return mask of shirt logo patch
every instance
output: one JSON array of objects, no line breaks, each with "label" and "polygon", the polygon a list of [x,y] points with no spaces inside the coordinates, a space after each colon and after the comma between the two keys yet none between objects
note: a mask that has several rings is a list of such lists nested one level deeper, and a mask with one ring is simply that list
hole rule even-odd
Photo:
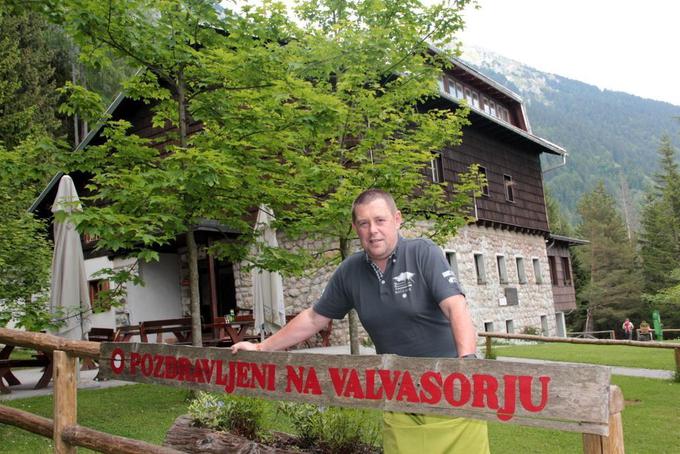
[{"label": "shirt logo patch", "polygon": [[446,279],[447,279],[449,283],[453,283],[458,281],[457,280],[454,272],[450,270],[448,270],[444,272],[443,271],[442,276]]},{"label": "shirt logo patch", "polygon": [[403,294],[404,299],[409,291],[410,291],[413,286],[413,279],[414,273],[409,272],[405,271],[393,278],[393,285],[395,294]]}]

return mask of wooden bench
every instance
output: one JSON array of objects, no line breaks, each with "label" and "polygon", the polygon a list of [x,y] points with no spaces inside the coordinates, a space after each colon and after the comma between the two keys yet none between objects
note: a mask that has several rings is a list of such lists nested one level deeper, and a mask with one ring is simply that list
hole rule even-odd
[{"label": "wooden bench", "polygon": [[128,325],[124,326],[117,327],[114,337],[113,342],[129,342],[133,336],[140,336],[140,325]]},{"label": "wooden bench", "polygon": [[[8,394],[12,391],[8,387],[20,384],[19,380],[13,375],[12,370],[18,368],[43,367],[43,373],[37,384],[35,385],[35,389],[45,388],[52,378],[52,361],[48,354],[42,353],[38,353],[30,359],[0,359],[0,393]],[[8,386],[4,386],[3,379],[8,382]]]},{"label": "wooden bench", "polygon": [[149,343],[148,334],[156,334],[156,343],[163,343],[163,333],[171,333],[175,336],[177,344],[191,344],[192,321],[192,317],[183,317],[185,318],[168,319],[144,321],[140,325],[139,331],[141,342]]}]

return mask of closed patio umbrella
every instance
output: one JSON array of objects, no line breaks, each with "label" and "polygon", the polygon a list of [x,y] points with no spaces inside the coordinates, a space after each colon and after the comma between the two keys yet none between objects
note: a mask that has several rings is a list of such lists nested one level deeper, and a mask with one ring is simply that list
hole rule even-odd
[{"label": "closed patio umbrella", "polygon": [[[255,325],[255,332],[260,333],[263,340],[266,332],[271,333],[278,331],[286,322],[286,318],[283,294],[282,278],[279,273],[253,268],[252,277],[254,293],[254,300],[253,304]],[[255,229],[260,231],[259,240],[274,248],[278,245],[275,231],[271,226],[271,222],[274,218],[270,210],[263,205],[258,212]]]},{"label": "closed patio umbrella", "polygon": [[[54,251],[51,272],[50,303],[50,311],[55,314],[55,318],[63,322],[54,334],[67,339],[76,340],[84,340],[90,329],[90,322],[89,317],[91,309],[86,271],[80,236],[72,222],[54,220]],[[60,180],[58,190],[52,208],[53,214],[62,211],[68,213],[82,210],[75,186],[70,176],[64,175]]]}]

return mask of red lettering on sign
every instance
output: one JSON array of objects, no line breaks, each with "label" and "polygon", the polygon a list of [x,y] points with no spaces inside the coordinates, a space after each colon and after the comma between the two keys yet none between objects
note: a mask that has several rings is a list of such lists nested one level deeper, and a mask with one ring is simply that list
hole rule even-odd
[{"label": "red lettering on sign", "polygon": [[156,378],[163,378],[162,369],[164,357],[161,355],[155,355],[153,358],[155,363],[153,375]]},{"label": "red lettering on sign", "polygon": [[190,360],[184,357],[180,357],[178,360],[178,372],[179,372],[177,380],[182,381],[193,381],[192,372],[192,366]]},{"label": "red lettering on sign", "polygon": [[250,363],[237,362],[236,371],[237,369],[237,386],[244,388],[251,388],[252,386],[250,379],[250,375],[249,373],[251,369]]},{"label": "red lettering on sign", "polygon": [[442,395],[442,388],[443,384],[441,375],[439,372],[427,371],[421,376],[420,380],[421,390],[419,394],[419,398],[421,402],[429,404],[436,404],[441,401]]},{"label": "red lettering on sign", "polygon": [[322,392],[315,369],[314,368],[310,368],[306,375],[306,380],[305,377],[305,368],[300,366],[297,367],[297,372],[293,366],[286,366],[287,372],[287,381],[286,392],[290,393],[292,391],[291,384],[295,386],[296,393],[320,395]]},{"label": "red lettering on sign", "polygon": [[[495,377],[489,375],[473,374],[472,378],[473,380],[473,399],[472,406],[475,407],[482,408],[486,407],[492,409],[498,409],[498,397],[497,399],[498,382]],[[486,396],[486,404],[485,406],[484,399]]]},{"label": "red lettering on sign", "polygon": [[506,375],[503,377],[504,381],[504,403],[503,407],[498,409],[497,414],[498,419],[502,421],[509,421],[514,416],[516,405],[516,383],[517,377],[513,375]]},{"label": "red lettering on sign", "polygon": [[409,371],[405,371],[402,376],[401,384],[397,396],[397,400],[402,401],[405,397],[408,402],[418,403],[419,401],[417,392],[410,373]]},{"label": "red lettering on sign", "polygon": [[376,390],[375,387],[376,370],[370,369],[365,371],[366,379],[366,391],[365,398],[368,399],[378,400],[382,398],[383,394],[382,386]]},{"label": "red lettering on sign", "polygon": [[130,374],[135,375],[136,375],[136,369],[141,363],[141,357],[139,353],[133,352],[130,355]]},{"label": "red lettering on sign", "polygon": [[[401,371],[379,370],[378,369],[378,373],[381,379],[382,384],[385,391],[386,398],[389,400],[392,400],[394,395],[399,378],[401,374]],[[393,374],[393,376],[390,375]]]},{"label": "red lettering on sign", "polygon": [[202,360],[207,362],[207,360],[196,359],[193,366],[192,377],[192,381],[200,383],[205,383],[205,372],[203,368]]},{"label": "red lettering on sign", "polygon": [[534,377],[528,376],[520,376],[519,381],[520,401],[524,409],[531,412],[538,412],[543,410],[547,404],[548,400],[548,385],[551,379],[549,376],[541,376],[539,379],[541,386],[541,396],[539,405],[533,405],[532,392],[532,382]]},{"label": "red lettering on sign", "polygon": [[[471,385],[466,376],[460,373],[453,373],[448,375],[444,381],[444,397],[449,404],[455,407],[459,407],[464,405],[469,401],[471,392]],[[455,386],[455,381],[459,381],[460,397],[456,400],[455,393],[456,388]]]},{"label": "red lettering on sign", "polygon": [[121,348],[117,348],[112,351],[110,361],[110,365],[112,372],[116,374],[120,374],[124,371],[125,367],[125,357],[124,352]]},{"label": "red lettering on sign", "polygon": [[173,356],[164,356],[164,372],[163,377],[167,379],[176,379],[178,375],[177,359]]},{"label": "red lettering on sign", "polygon": [[356,369],[349,369],[349,376],[342,396],[349,397],[353,397],[357,399],[364,399],[364,392],[362,388],[362,384],[359,378],[358,373]]},{"label": "red lettering on sign", "polygon": [[342,375],[339,374],[339,369],[335,368],[328,368],[329,372],[336,396],[340,396],[345,388],[345,384],[347,377],[349,369],[345,368],[342,369]]}]

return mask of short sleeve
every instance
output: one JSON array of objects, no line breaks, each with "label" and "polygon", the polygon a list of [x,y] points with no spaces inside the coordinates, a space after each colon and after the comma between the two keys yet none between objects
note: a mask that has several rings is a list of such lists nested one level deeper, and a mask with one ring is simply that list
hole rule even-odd
[{"label": "short sleeve", "polygon": [[334,319],[342,319],[353,307],[351,300],[344,287],[344,262],[332,275],[319,300],[314,305],[314,311],[323,316]]},{"label": "short sleeve", "polygon": [[420,266],[426,281],[434,299],[438,304],[449,297],[457,295],[464,295],[464,292],[455,274],[451,269],[441,249],[432,242],[428,240],[424,246],[421,254],[420,254],[422,262]]}]

